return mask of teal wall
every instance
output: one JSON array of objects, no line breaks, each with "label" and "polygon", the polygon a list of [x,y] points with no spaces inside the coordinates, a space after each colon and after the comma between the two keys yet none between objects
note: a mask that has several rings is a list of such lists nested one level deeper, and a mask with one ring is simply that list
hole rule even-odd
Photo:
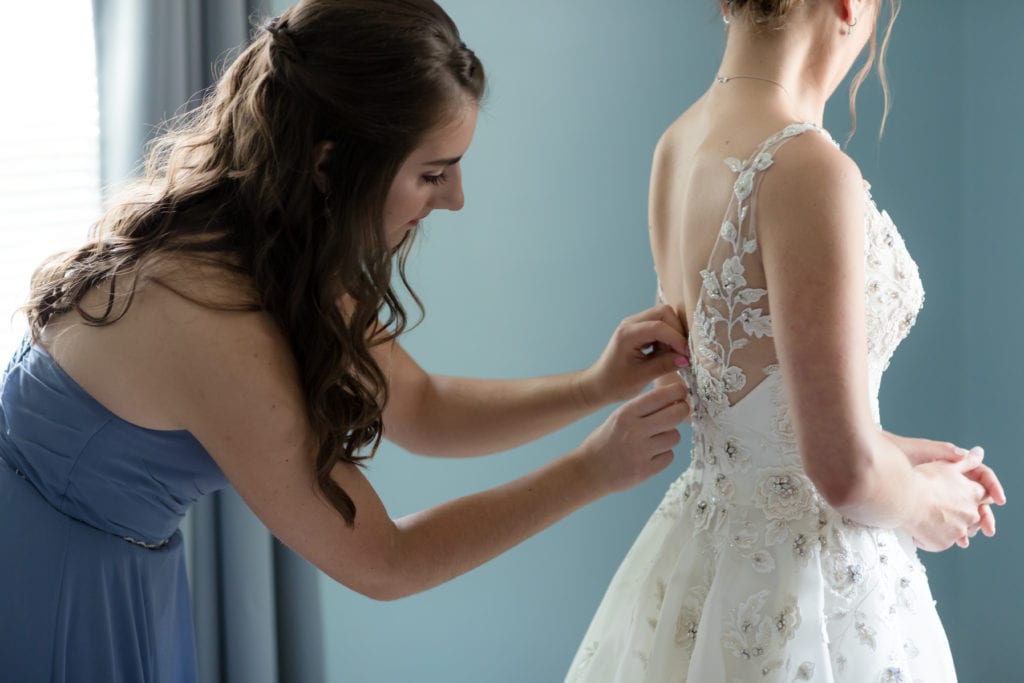
[{"label": "teal wall", "polygon": [[1019,501],[1024,492],[1024,466],[1017,429],[1022,427],[1024,372],[1020,360],[1024,325],[1019,284],[1024,271],[1024,226],[1021,207],[1021,188],[1024,183],[1024,80],[1023,5],[1013,0],[975,3],[975,10],[960,2],[965,30],[965,64],[960,100],[963,113],[959,177],[962,198],[959,238],[955,244],[961,254],[959,276],[961,298],[956,329],[959,346],[941,367],[956,371],[963,402],[962,439],[988,444],[991,461],[1002,472],[1012,503],[1000,511],[998,537],[958,555],[954,574],[957,587],[956,634],[962,639],[953,647],[966,681],[1021,680],[1021,613],[1024,607],[1019,574],[1024,558],[1024,517]]},{"label": "teal wall", "polygon": [[[710,9],[693,22],[694,12],[676,0],[516,0],[441,0],[487,68],[491,87],[474,143],[464,163],[466,206],[459,214],[436,214],[429,219],[413,262],[412,281],[428,308],[425,320],[404,343],[429,371],[496,377],[524,377],[581,368],[596,359],[620,318],[653,304],[655,283],[647,239],[647,183],[651,156],[659,134],[706,83],[718,57],[721,30]],[[561,680],[611,574],[654,505],[686,459],[684,455],[668,473],[634,491],[601,501],[479,570],[425,594],[387,605],[371,602],[324,580],[325,644],[331,681],[461,683]],[[604,416],[600,415],[512,453],[471,461],[448,462],[412,457],[393,447],[383,447],[368,474],[393,516],[503,482],[575,447]]]},{"label": "teal wall", "polygon": [[[890,62],[896,97],[890,128],[879,146],[866,133],[850,150],[874,184],[876,200],[892,213],[921,269],[928,296],[916,329],[897,354],[882,389],[882,415],[891,431],[986,446],[987,463],[998,471],[1012,502],[997,511],[998,534],[994,540],[980,537],[967,549],[923,556],[962,681],[1024,681],[1015,653],[1024,632],[1019,618],[1024,602],[1015,574],[1024,557],[1024,520],[1015,499],[1024,487],[1024,468],[1016,435],[1024,403],[1019,395],[1024,373],[1017,361],[1024,322],[1016,284],[1024,273],[1024,228],[1019,203],[1024,143],[1020,125],[1024,117],[1024,45],[1020,40],[1024,6],[1013,0],[991,0],[975,5],[946,0],[926,3],[906,3],[897,27]],[[877,91],[865,98],[861,110],[869,115],[877,111]],[[867,133],[877,120],[866,122]]]},{"label": "teal wall", "polygon": [[[723,31],[710,3],[669,0],[441,0],[489,71],[491,89],[474,144],[464,163],[466,207],[461,213],[432,216],[411,265],[412,282],[427,304],[427,318],[404,342],[428,371],[482,376],[521,377],[577,369],[595,358],[620,318],[652,303],[654,285],[645,227],[649,160],[659,134],[713,77],[720,53]],[[986,0],[984,12],[953,0],[907,3],[892,46],[890,64],[896,99],[885,139],[876,142],[881,103],[877,85],[866,86],[860,99],[860,132],[848,148],[874,186],[875,199],[894,216],[920,266],[929,297],[915,332],[897,354],[882,391],[883,417],[893,431],[985,445],[1012,496],[1024,478],[1010,430],[1022,407],[1015,388],[1024,380],[1014,352],[1024,328],[1014,290],[1024,244],[1016,203],[1024,141],[1018,128],[1024,108],[1021,82],[1023,7],[1011,0]],[[560,681],[610,577],[663,491],[689,460],[683,447],[669,471],[633,491],[603,500],[475,572],[421,595],[395,603],[374,603],[323,578],[325,637],[330,680],[367,682]],[[1020,516],[1012,505],[1000,512],[998,537],[925,559],[964,681],[1016,681],[1012,655],[1022,629],[1010,626],[1023,605],[1010,575],[1024,558]],[[368,472],[393,517],[503,482],[573,448],[603,416],[598,416],[512,453],[471,461],[417,459],[385,444]],[[838,139],[849,129],[841,94],[825,121]]]}]

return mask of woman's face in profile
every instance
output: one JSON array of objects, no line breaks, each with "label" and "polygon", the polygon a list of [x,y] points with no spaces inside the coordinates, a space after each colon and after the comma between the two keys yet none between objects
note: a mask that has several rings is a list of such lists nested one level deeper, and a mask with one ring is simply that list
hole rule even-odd
[{"label": "woman's face in profile", "polygon": [[460,161],[468,149],[475,131],[478,109],[476,103],[466,103],[452,118],[428,134],[420,145],[409,155],[396,174],[385,203],[384,222],[389,247],[395,249],[414,228],[435,209],[460,210],[464,203]]}]

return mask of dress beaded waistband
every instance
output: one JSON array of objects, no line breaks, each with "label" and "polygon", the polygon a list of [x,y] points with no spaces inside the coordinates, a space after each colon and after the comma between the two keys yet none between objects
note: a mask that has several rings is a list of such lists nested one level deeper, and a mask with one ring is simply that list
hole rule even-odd
[{"label": "dress beaded waistband", "polygon": [[[64,515],[79,522],[98,530],[107,533],[127,542],[149,550],[158,550],[166,546],[171,541],[171,537],[166,538],[155,543],[150,543],[133,538],[129,536],[121,536],[102,529],[60,511]],[[25,472],[10,463],[0,455],[0,462],[35,489],[35,486],[28,477]]]}]

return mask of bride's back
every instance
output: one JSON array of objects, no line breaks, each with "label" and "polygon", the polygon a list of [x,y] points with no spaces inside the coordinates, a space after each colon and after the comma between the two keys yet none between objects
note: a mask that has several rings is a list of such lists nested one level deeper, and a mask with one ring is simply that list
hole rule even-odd
[{"label": "bride's back", "polygon": [[770,112],[744,107],[745,102],[739,98],[726,98],[709,93],[701,98],[665,131],[655,151],[650,188],[650,229],[655,265],[666,302],[676,307],[685,324],[691,322],[702,282],[700,272],[707,267],[723,221],[726,217],[737,176],[725,162],[731,158],[746,160],[768,138],[794,121]]},{"label": "bride's back", "polygon": [[[769,203],[786,202],[786,194],[794,191],[786,172],[818,155],[840,153],[827,135],[800,135],[818,126],[796,123],[746,92],[723,93],[711,90],[665,131],[655,154],[651,186],[651,241],[662,299],[676,308],[691,337],[695,365],[703,367],[703,391],[717,403],[734,405],[757,387],[778,363],[771,327],[767,279],[761,256],[758,203],[763,178],[770,175],[782,176],[767,188]],[[788,144],[779,171],[773,156]]]}]

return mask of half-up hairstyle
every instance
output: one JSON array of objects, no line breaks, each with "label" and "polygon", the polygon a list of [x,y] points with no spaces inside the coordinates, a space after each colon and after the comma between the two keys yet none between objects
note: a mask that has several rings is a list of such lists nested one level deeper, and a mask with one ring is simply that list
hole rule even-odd
[{"label": "half-up hairstyle", "polygon": [[[849,97],[849,103],[852,126],[849,138],[856,132],[857,124],[856,99],[860,88],[876,63],[884,97],[884,107],[879,137],[883,135],[891,105],[891,94],[886,66],[886,57],[895,21],[900,11],[902,0],[888,0],[889,17],[883,38],[879,43],[877,33],[877,21],[872,30],[867,58],[864,65],[854,76],[851,82]],[[756,26],[766,29],[780,29],[794,9],[809,0],[725,0],[722,4],[735,17],[744,17]],[[886,0],[879,0],[880,4],[884,4]]]},{"label": "half-up hairstyle", "polygon": [[746,18],[757,26],[776,28],[782,24],[795,6],[803,4],[804,0],[726,0],[724,4],[733,16]]},{"label": "half-up hairstyle", "polygon": [[[383,222],[384,203],[398,168],[428,133],[483,97],[485,84],[483,65],[461,40],[455,24],[433,0],[303,0],[263,27],[192,113],[181,116],[150,146],[144,178],[119,199],[94,227],[90,241],[80,249],[51,258],[34,274],[27,314],[34,339],[52,317],[75,310],[91,325],[116,323],[131,303],[140,268],[152,258],[171,254],[217,265],[249,282],[255,297],[224,308],[265,311],[280,327],[294,357],[316,446],[316,479],[323,494],[351,526],[357,513],[352,499],[329,476],[338,462],[360,463],[374,454],[382,436],[382,411],[387,399],[387,381],[370,352],[371,345],[392,340],[406,328],[407,316],[391,284],[394,262],[404,284],[408,239],[395,255],[387,244]],[[327,188],[317,187],[314,168],[317,145],[325,140],[334,144],[326,168]],[[109,293],[107,311],[91,316],[82,307],[83,297],[95,287]],[[114,289],[119,276],[129,284],[126,297]]]}]

